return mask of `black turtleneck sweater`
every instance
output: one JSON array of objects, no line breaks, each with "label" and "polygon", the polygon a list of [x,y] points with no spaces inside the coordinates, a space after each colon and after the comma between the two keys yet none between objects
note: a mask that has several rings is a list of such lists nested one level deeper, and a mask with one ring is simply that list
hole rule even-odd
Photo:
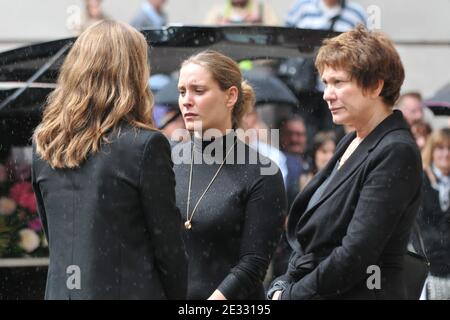
[{"label": "black turtleneck sweater", "polygon": [[[190,230],[185,229],[184,235],[189,264],[187,299],[206,299],[217,289],[228,299],[264,299],[263,280],[272,255],[279,241],[287,205],[282,176],[280,171],[276,165],[230,134],[212,143],[198,140],[177,145],[173,148],[172,155],[175,163],[176,189],[177,202],[183,221],[186,221],[186,211],[190,170],[191,150],[194,150],[194,160],[189,214],[189,218],[199,198],[215,174],[227,152],[233,147],[233,152],[228,156],[224,165],[200,203],[192,219],[192,226]],[[275,174],[265,174],[264,169],[274,168]],[[220,160],[212,164],[205,164],[214,157]],[[184,156],[184,163],[180,163],[180,155]],[[245,159],[241,154],[245,150]],[[253,161],[258,156],[258,162]],[[204,159],[199,163],[198,158]]]}]

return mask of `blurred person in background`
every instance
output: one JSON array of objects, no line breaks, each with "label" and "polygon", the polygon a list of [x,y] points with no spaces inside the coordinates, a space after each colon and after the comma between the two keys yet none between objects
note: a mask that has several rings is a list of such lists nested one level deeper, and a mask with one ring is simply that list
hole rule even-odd
[{"label": "blurred person in background", "polygon": [[430,125],[426,122],[422,120],[421,120],[414,122],[411,126],[411,131],[413,135],[420,150],[424,150],[423,149],[429,136],[432,132],[432,129]]},{"label": "blurred person in background", "polygon": [[307,153],[307,145],[308,139],[306,126],[302,117],[295,115],[295,116],[282,120],[280,127],[280,146],[286,157],[287,172],[286,187],[289,206],[292,203],[299,191],[299,178],[301,174],[310,170],[311,160]]},{"label": "blurred person in background", "polygon": [[167,0],[144,0],[142,3],[140,8],[131,21],[130,24],[138,30],[148,28],[158,28],[167,25],[168,21],[167,15],[164,11],[164,6]]},{"label": "blurred person in background", "polygon": [[[281,120],[280,125],[280,147],[285,157],[287,174],[285,180],[285,185],[288,203],[289,208],[300,191],[299,179],[301,175],[310,171],[312,161],[307,153],[307,144],[308,140],[307,129],[303,118],[298,115],[293,115]],[[272,262],[272,277],[277,277],[283,274],[286,269],[289,257],[292,251],[287,241],[285,230],[287,220],[284,220],[284,231],[273,257]]]},{"label": "blurred person in background", "polygon": [[213,6],[208,13],[206,18],[205,23],[209,25],[247,24],[274,25],[279,25],[280,23],[278,18],[273,8],[269,5],[259,0],[225,0],[224,3]]},{"label": "blurred person in background", "polygon": [[411,128],[415,122],[424,121],[424,106],[421,94],[417,92],[409,92],[401,95],[396,103],[396,109],[400,110],[408,123]]},{"label": "blurred person in background", "polygon": [[260,153],[275,162],[280,169],[283,176],[283,179],[286,186],[287,173],[286,158],[284,154],[279,149],[272,145],[270,140],[271,136],[271,133],[268,127],[261,118],[255,108],[256,107],[252,107],[248,113],[244,115],[241,127],[244,131],[244,135],[246,130],[254,130],[255,135],[251,134],[247,135],[241,139],[247,143],[247,144],[255,149]]},{"label": "blurred person in background", "polygon": [[290,10],[285,21],[286,26],[301,28],[312,29],[330,30],[335,31],[342,32],[350,30],[360,24],[367,25],[367,19],[366,14],[362,6],[352,1],[342,0],[312,0],[308,1],[302,0],[298,0]]},{"label": "blurred person in background", "polygon": [[336,138],[334,132],[318,132],[315,136],[313,140],[312,151],[311,150],[312,157],[312,161],[311,170],[300,175],[299,186],[301,192],[307,184],[313,177],[316,173],[324,169],[327,164],[331,159],[335,151],[336,145]]},{"label": "blurred person in background", "polygon": [[87,29],[88,27],[97,22],[103,20],[107,20],[111,18],[103,11],[102,5],[102,0],[85,0],[85,9],[81,16],[81,23],[79,29],[77,31],[80,33]]},{"label": "blurred person in background", "polygon": [[[434,300],[450,300],[450,128],[445,128],[432,133],[427,141],[422,154],[424,170],[423,199],[417,218],[417,222],[422,234],[425,250],[427,257],[430,262],[430,273],[425,284],[424,291],[425,299]],[[415,248],[419,249],[420,247],[415,239]]]},{"label": "blurred person in background", "polygon": [[[181,115],[181,113],[178,107],[178,91],[176,86],[177,78],[164,74],[157,74],[150,77],[149,86],[155,94],[155,105],[153,111],[154,120],[158,128],[166,137],[171,145],[173,146],[189,137],[186,133],[183,138],[182,135],[176,134],[177,129],[185,129],[184,121]],[[171,99],[167,99],[167,92],[170,92]],[[161,102],[161,94],[165,95]]]}]

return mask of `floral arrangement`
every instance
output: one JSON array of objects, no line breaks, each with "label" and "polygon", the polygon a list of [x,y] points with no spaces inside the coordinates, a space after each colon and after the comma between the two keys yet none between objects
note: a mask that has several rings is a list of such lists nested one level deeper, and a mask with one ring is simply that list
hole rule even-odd
[{"label": "floral arrangement", "polygon": [[48,246],[41,223],[40,219],[37,213],[36,202],[31,182],[31,165],[21,163],[12,156],[4,163],[0,163],[0,258],[25,257],[44,257],[48,256]]}]

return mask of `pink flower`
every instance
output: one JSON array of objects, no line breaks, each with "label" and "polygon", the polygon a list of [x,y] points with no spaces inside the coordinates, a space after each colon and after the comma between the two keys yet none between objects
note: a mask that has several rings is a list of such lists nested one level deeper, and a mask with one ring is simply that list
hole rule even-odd
[{"label": "pink flower", "polygon": [[34,193],[26,193],[22,195],[21,200],[19,203],[19,205],[28,210],[32,213],[36,213],[37,212],[36,205],[36,201]]},{"label": "pink flower", "polygon": [[41,219],[37,218],[32,220],[28,222],[28,228],[35,231],[40,231],[42,229],[42,225],[40,220]]},{"label": "pink flower", "polygon": [[14,184],[10,191],[10,197],[18,203],[18,205],[28,210],[33,213],[37,212],[36,211],[36,201],[32,186],[30,182],[22,182]]},{"label": "pink flower", "polygon": [[18,183],[17,183],[11,188],[10,193],[11,198],[15,200],[17,202],[19,202],[21,197],[24,193],[28,193],[32,192],[32,187],[31,183],[27,182],[20,182]]}]

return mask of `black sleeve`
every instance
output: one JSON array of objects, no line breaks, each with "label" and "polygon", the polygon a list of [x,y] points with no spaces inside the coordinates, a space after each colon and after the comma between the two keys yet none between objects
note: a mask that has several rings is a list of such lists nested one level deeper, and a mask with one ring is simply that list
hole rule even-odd
[{"label": "black sleeve", "polygon": [[237,265],[233,267],[227,276],[217,288],[227,299],[246,299],[252,291],[262,286],[260,285],[264,278],[272,255],[280,239],[287,203],[283,180],[279,169],[275,175],[259,176],[250,188],[246,204],[245,219],[242,235],[242,239],[240,251],[240,259]]},{"label": "black sleeve", "polygon": [[162,285],[168,299],[185,299],[187,291],[187,261],[184,246],[182,239],[182,227],[181,217],[176,206],[175,193],[175,180],[172,163],[170,146],[166,138],[161,133],[157,132],[152,134],[146,145],[142,160],[140,182],[142,207],[145,213],[151,236],[154,251],[156,267],[159,272]]},{"label": "black sleeve", "polygon": [[296,282],[291,284],[283,291],[281,299],[298,300],[332,297],[339,292],[345,292],[363,280],[366,275],[367,266],[377,263],[384,247],[400,221],[402,214],[414,198],[420,196],[421,184],[421,169],[420,157],[411,145],[403,143],[398,143],[386,147],[376,155],[369,165],[369,171],[361,189],[359,199],[343,240],[341,246],[335,248],[327,258],[320,262],[318,266],[310,273]]},{"label": "black sleeve", "polygon": [[33,150],[32,173],[32,185],[37,205],[37,211],[41,221],[48,244],[49,242],[50,244],[48,229],[47,219],[44,204],[43,198],[36,178],[37,178],[36,172],[37,170],[37,161],[40,161],[36,158],[39,156],[35,153],[35,148],[33,144]]}]

